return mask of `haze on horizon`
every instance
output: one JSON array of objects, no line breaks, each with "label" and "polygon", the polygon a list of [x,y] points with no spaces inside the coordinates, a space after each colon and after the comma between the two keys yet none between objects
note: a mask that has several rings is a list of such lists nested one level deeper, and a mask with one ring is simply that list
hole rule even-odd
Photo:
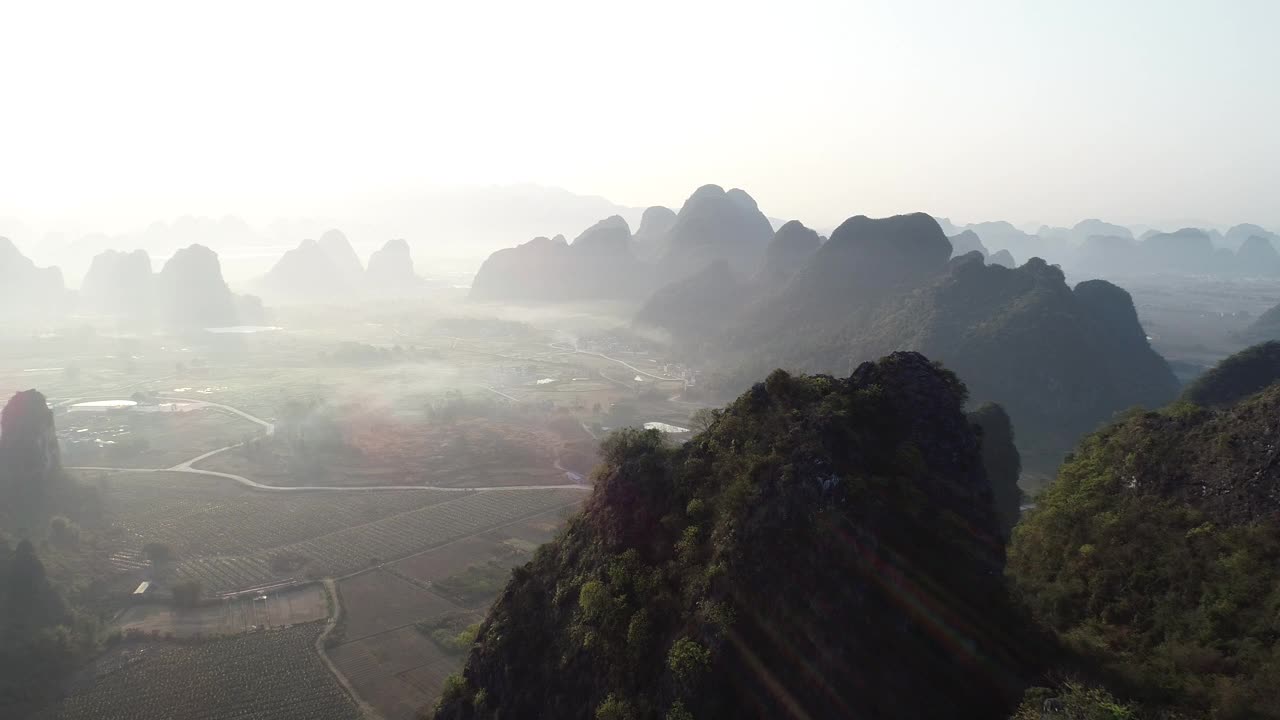
[{"label": "haze on horizon", "polygon": [[239,215],[255,223],[293,214],[357,215],[370,210],[369,198],[436,187],[533,183],[601,196],[624,206],[678,205],[695,186],[711,182],[748,189],[769,215],[830,227],[853,212],[884,215],[920,209],[966,222],[991,219],[1069,225],[1086,216],[1153,225],[1185,218],[1280,225],[1274,192],[1280,185],[1280,85],[1271,76],[1280,63],[1280,5],[1266,2],[917,2],[681,3],[664,1],[639,4],[586,2],[459,4],[377,3],[350,10],[299,3],[229,2],[203,8],[156,2],[14,4],[4,8],[0,68],[0,215],[37,225],[124,232],[182,214]]}]

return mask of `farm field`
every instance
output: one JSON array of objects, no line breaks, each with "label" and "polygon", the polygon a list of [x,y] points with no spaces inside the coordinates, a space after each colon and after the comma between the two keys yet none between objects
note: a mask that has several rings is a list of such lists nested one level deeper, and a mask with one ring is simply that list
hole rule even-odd
[{"label": "farm field", "polygon": [[162,410],[153,405],[139,408],[123,408],[104,411],[74,409],[61,413],[57,419],[64,463],[68,466],[94,466],[150,468],[169,468],[206,452],[234,444],[258,432],[260,428],[244,418],[210,407],[172,411]]},{"label": "farm field", "polygon": [[180,560],[204,556],[247,554],[303,541],[341,529],[354,527],[459,497],[459,492],[414,491],[410,492],[310,493],[272,494],[248,489],[226,479],[183,473],[141,473],[84,471],[77,474],[87,483],[98,487],[108,517],[122,529],[119,550],[124,560],[135,557],[144,544],[155,542],[169,545]]},{"label": "farm field", "polygon": [[413,684],[404,677],[427,667],[438,666],[445,670],[445,676],[461,667],[463,656],[450,657],[426,635],[412,625],[341,645],[327,652],[334,664],[352,685],[358,696],[377,710],[387,720],[414,720],[423,709],[433,706],[441,688]]},{"label": "farm field", "polygon": [[256,632],[229,638],[189,644],[125,642],[109,651],[82,672],[70,695],[48,711],[37,716],[41,720],[98,720],[104,718],[128,718],[132,720],[213,720],[233,718],[272,720],[355,720],[360,717],[356,707],[319,658],[314,646],[323,624],[313,623],[280,630]]},{"label": "farm field", "polygon": [[[387,408],[344,407],[337,410],[334,433],[342,439],[331,447],[299,452],[283,434],[219,454],[197,464],[199,468],[245,476],[264,484],[276,486],[352,486],[421,485],[446,487],[548,485],[571,482],[556,465],[566,440],[543,423],[519,419],[466,418],[446,423],[395,415]],[[586,435],[576,424],[576,435]]]},{"label": "farm field", "polygon": [[574,489],[465,491],[400,490],[348,492],[307,491],[275,494],[249,490],[224,479],[181,473],[80,473],[98,487],[109,517],[120,527],[113,558],[122,571],[143,566],[139,553],[144,544],[155,542],[169,545],[177,559],[172,571],[174,579],[197,579],[208,593],[223,593],[296,580],[328,576],[339,577],[385,561],[393,561],[455,540],[580,501],[586,493]]},{"label": "farm field", "polygon": [[479,533],[369,572],[342,580],[338,586],[344,612],[345,632],[343,643],[328,651],[333,662],[352,683],[358,695],[390,720],[412,720],[422,708],[433,705],[447,676],[461,667],[467,646],[454,639],[467,625],[478,622],[514,566],[526,562],[538,545],[550,539],[576,505],[559,508]]},{"label": "farm field", "polygon": [[[199,580],[207,589],[222,592],[256,587],[303,577],[340,577],[366,568],[421,552],[460,538],[579,501],[584,493],[574,490],[494,490],[465,494],[445,501],[357,526],[344,528],[303,541],[240,555],[212,555],[179,562],[175,572],[178,578]],[[301,563],[301,569],[279,567],[282,557],[292,566]]]},{"label": "farm field", "polygon": [[343,580],[338,586],[344,611],[345,639],[353,641],[380,633],[401,628],[423,620],[460,610],[446,600],[386,570],[378,569]]},{"label": "farm field", "polygon": [[126,609],[117,620],[117,627],[121,630],[187,637],[195,635],[230,635],[262,628],[276,628],[324,620],[329,615],[329,601],[321,584],[313,583],[260,596],[255,593],[222,600],[191,608],[180,608],[168,603],[150,603],[134,605]]}]

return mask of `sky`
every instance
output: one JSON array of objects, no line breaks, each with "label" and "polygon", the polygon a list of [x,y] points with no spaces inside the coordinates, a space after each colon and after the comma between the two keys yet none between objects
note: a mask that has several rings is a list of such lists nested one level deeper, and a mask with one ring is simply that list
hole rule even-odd
[{"label": "sky", "polygon": [[1263,0],[872,2],[525,1],[521,2],[77,2],[0,0],[0,215],[47,223],[73,218],[112,231],[186,213],[260,218],[310,211],[348,195],[442,186],[535,183],[605,197],[624,206],[678,205],[696,186],[711,182],[748,189],[769,215],[830,227],[851,214],[883,215],[919,209],[965,222],[992,219],[1069,225],[1084,217],[1153,224],[1188,218],[1280,226],[1280,80],[1280,3]]}]

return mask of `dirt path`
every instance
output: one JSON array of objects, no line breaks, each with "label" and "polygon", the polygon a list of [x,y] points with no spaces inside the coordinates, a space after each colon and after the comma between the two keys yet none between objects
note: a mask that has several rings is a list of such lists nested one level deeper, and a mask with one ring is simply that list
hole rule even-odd
[{"label": "dirt path", "polygon": [[336,626],[338,618],[341,613],[341,598],[337,590],[336,584],[332,578],[324,578],[322,582],[326,592],[332,600],[333,610],[326,622],[325,628],[316,641],[315,648],[321,660],[340,685],[356,704],[363,717],[367,720],[384,720],[383,716],[373,707],[363,700],[349,680],[331,660],[325,651],[325,642]]}]

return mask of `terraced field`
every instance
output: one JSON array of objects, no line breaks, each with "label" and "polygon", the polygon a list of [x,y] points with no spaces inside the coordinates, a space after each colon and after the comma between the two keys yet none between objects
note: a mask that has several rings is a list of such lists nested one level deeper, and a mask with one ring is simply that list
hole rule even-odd
[{"label": "terraced field", "polygon": [[37,717],[41,720],[98,720],[104,718],[128,718],[132,720],[213,720],[226,718],[276,720],[356,720],[361,714],[321,661],[314,646],[323,624],[313,623],[276,631],[257,632],[199,644],[127,643],[114,648],[86,669],[69,696],[55,707]]}]

